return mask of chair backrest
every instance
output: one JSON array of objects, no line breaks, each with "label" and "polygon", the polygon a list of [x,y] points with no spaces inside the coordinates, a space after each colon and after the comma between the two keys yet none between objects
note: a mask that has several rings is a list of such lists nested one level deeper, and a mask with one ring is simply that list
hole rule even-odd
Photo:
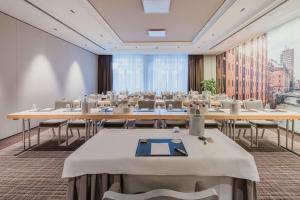
[{"label": "chair backrest", "polygon": [[245,109],[256,109],[260,110],[258,109],[263,109],[263,104],[261,100],[255,100],[249,99],[251,100],[246,100],[244,101],[244,105]]},{"label": "chair backrest", "polygon": [[144,99],[153,100],[155,99],[155,94],[145,94],[144,97]]},{"label": "chair backrest", "polygon": [[66,108],[66,105],[69,104],[72,108],[73,102],[72,100],[68,100],[62,99],[64,100],[59,100],[55,101],[54,109],[55,107],[55,109]]},{"label": "chair backrest", "polygon": [[168,100],[166,101],[165,102],[166,108],[168,108],[171,103],[172,107],[173,108],[182,108],[182,101],[180,100],[171,100],[173,101]]},{"label": "chair backrest", "polygon": [[208,189],[203,191],[190,193],[186,193],[165,189],[156,189],[158,190],[153,190],[145,193],[135,194],[123,194],[116,192],[112,191],[108,191],[104,193],[103,198],[103,200],[217,200],[219,199],[217,193],[215,189]]},{"label": "chair backrest", "polygon": [[231,109],[232,107],[232,105],[233,101],[229,100],[222,100],[221,102],[220,100],[221,106],[221,108],[226,109]]},{"label": "chair backrest", "polygon": [[174,95],[172,94],[164,94],[166,95],[162,95],[162,97],[163,99],[170,100],[174,98]]},{"label": "chair backrest", "polygon": [[138,107],[141,109],[147,108],[148,109],[154,109],[155,107],[155,101],[153,100],[139,100],[138,103]]}]

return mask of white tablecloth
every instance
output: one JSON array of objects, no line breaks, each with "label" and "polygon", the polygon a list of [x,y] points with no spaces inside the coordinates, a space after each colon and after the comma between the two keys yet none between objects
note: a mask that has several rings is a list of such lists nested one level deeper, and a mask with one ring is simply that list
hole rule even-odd
[{"label": "white tablecloth", "polygon": [[[252,181],[259,181],[259,177],[256,165],[253,156],[246,151],[226,136],[216,129],[206,130],[205,136],[211,138],[213,142],[206,145],[196,137],[188,135],[188,130],[181,130],[181,133],[174,133],[169,129],[104,129],[97,134],[80,147],[65,160],[62,178],[81,176],[87,174],[101,174],[105,173],[112,174],[152,175],[186,175],[209,176],[225,176],[251,180]],[[188,153],[188,157],[135,157],[136,147],[140,138],[181,138]]]}]

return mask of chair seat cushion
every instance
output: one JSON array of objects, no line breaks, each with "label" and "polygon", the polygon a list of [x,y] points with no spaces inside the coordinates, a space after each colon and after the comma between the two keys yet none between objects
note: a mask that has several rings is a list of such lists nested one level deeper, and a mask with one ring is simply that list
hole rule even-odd
[{"label": "chair seat cushion", "polygon": [[85,120],[76,120],[68,122],[68,127],[71,128],[85,128],[86,124]]},{"label": "chair seat cushion", "polygon": [[155,120],[136,120],[135,122],[135,126],[138,127],[154,127],[155,123]]},{"label": "chair seat cushion", "polygon": [[103,122],[103,127],[123,127],[125,125],[126,121],[127,120],[119,119],[110,119],[112,120],[107,120]]},{"label": "chair seat cushion", "polygon": [[68,122],[66,121],[68,120],[62,119],[51,119],[49,120],[43,121],[39,123],[39,126],[42,127],[57,127],[62,125]]},{"label": "chair seat cushion", "polygon": [[237,128],[251,128],[251,126],[252,126],[250,122],[246,121],[236,121],[235,126]]},{"label": "chair seat cushion", "polygon": [[248,122],[252,123],[251,124],[259,128],[276,128],[278,127],[278,123],[273,121],[263,120],[252,120]]},{"label": "chair seat cushion", "polygon": [[218,128],[219,124],[217,121],[213,120],[205,120],[205,128],[209,128],[207,129],[214,128]]}]

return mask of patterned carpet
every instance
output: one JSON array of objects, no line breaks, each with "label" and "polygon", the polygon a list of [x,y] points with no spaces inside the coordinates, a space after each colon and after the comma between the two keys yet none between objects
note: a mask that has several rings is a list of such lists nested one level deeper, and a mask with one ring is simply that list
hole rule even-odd
[{"label": "patterned carpet", "polygon": [[[60,151],[53,150],[57,144],[55,140],[51,140],[51,134],[48,135],[43,133],[44,137],[44,143],[40,146],[17,156],[13,154],[22,149],[22,145],[20,142],[4,149],[0,150],[0,200],[35,200],[66,199],[66,180],[60,178],[61,176],[64,160],[75,149],[82,144],[82,140],[77,142],[69,149],[64,149],[60,147]],[[280,149],[275,145],[267,141],[260,142],[260,148],[251,152],[255,158],[261,180],[257,185],[258,199],[263,200],[281,200],[285,199],[296,200],[300,200],[300,160],[299,156],[284,150]]]}]

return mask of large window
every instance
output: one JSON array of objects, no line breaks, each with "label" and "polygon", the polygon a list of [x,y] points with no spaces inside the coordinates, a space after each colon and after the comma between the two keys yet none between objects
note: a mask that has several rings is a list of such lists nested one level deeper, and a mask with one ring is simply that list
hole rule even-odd
[{"label": "large window", "polygon": [[113,91],[127,91],[131,92],[142,91],[154,91],[158,93],[166,91],[187,91],[188,65],[188,55],[113,55]]}]

